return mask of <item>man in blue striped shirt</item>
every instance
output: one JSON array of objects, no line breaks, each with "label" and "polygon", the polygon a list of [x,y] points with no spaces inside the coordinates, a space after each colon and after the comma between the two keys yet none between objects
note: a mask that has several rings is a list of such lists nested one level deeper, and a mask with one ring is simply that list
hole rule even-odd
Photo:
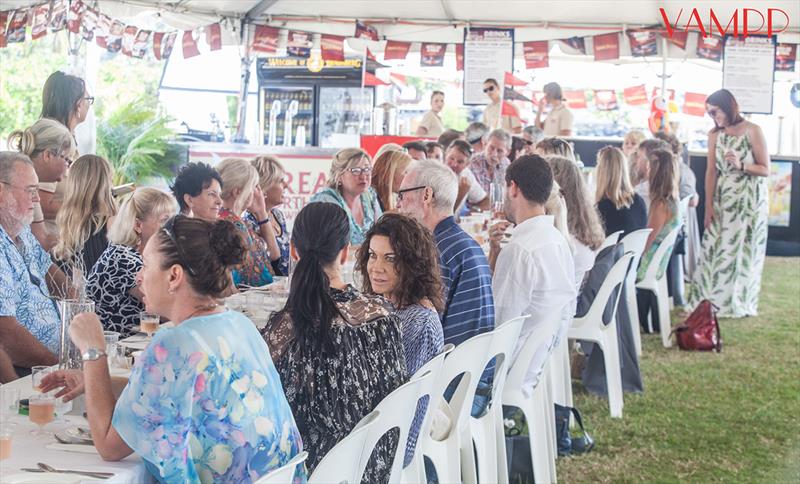
[{"label": "man in blue striped shirt", "polygon": [[[416,219],[433,232],[440,254],[440,262],[445,294],[445,308],[441,317],[445,343],[458,344],[476,335],[494,329],[494,305],[492,291],[492,276],[486,256],[475,240],[462,230],[454,220],[453,213],[458,187],[457,176],[444,164],[428,160],[415,163],[405,176],[398,192],[398,208],[400,212]],[[473,406],[473,415],[481,413],[488,402],[494,365],[490,365],[482,376]]]}]

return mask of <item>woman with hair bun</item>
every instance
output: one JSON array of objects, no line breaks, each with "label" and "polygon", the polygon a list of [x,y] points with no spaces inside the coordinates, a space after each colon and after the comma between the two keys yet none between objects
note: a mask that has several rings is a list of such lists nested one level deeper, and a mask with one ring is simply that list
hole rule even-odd
[{"label": "woman with hair bun", "polygon": [[51,373],[43,380],[44,392],[63,387],[55,396],[70,400],[84,392],[93,444],[103,459],[117,461],[135,452],[142,458],[150,474],[159,482],[251,482],[286,463],[302,450],[300,436],[268,349],[250,320],[242,314],[224,308],[218,301],[231,284],[229,270],[243,260],[245,248],[235,228],[227,221],[210,222],[178,215],[169,219],[149,240],[143,252],[143,268],[138,277],[147,310],[172,321],[176,327],[158,331],[137,362],[128,381],[112,381],[109,373],[102,327],[96,314],[86,312],[73,318],[69,334],[83,355],[83,370],[61,370]]},{"label": "woman with hair bun", "polygon": [[[331,448],[349,433],[362,418],[373,410],[381,400],[408,379],[399,322],[386,300],[379,296],[363,294],[343,281],[342,266],[349,252],[350,230],[348,216],[344,209],[333,203],[310,203],[302,209],[295,220],[292,236],[292,256],[298,260],[292,276],[289,297],[284,308],[275,315],[262,333],[268,345],[309,455],[306,465],[311,472]],[[366,469],[365,482],[386,482],[390,473],[391,453],[398,441],[395,437],[380,440]]]}]

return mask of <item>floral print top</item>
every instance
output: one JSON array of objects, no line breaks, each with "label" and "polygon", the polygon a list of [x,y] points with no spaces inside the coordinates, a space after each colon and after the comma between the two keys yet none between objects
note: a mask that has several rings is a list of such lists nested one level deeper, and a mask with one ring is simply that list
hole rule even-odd
[{"label": "floral print top", "polygon": [[238,312],[227,311],[222,313],[188,319],[174,328],[160,330],[135,364],[128,383],[116,404],[112,424],[127,445],[142,457],[152,475],[161,483],[196,483],[225,482],[248,483],[285,464],[302,450],[301,439],[268,349],[250,320]]},{"label": "floral print top", "polygon": [[228,209],[222,208],[219,213],[218,219],[230,221],[240,232],[245,244],[246,251],[243,263],[232,270],[234,285],[245,285],[257,287],[263,286],[273,282],[271,263],[265,243],[239,216]]},{"label": "floral print top", "polygon": [[[300,343],[295,337],[291,316],[287,313],[278,313],[262,332],[277,366],[286,395],[295,417],[309,456],[306,463],[310,473],[333,446],[348,434],[362,418],[371,412],[383,398],[408,380],[399,323],[390,306],[382,297],[362,294],[349,285],[345,290],[329,289],[341,315],[332,322],[331,335],[334,352],[317,349]],[[375,483],[387,481],[398,438],[395,428],[379,441],[366,468],[363,482]]]},{"label": "floral print top", "polygon": [[350,241],[352,245],[359,246],[364,242],[367,232],[375,222],[383,213],[379,204],[379,198],[373,188],[371,187],[360,196],[363,212],[363,222],[360,226],[356,221],[346,202],[339,191],[333,188],[328,187],[311,196],[310,202],[322,202],[335,203],[344,209],[348,216],[350,227]]},{"label": "floral print top", "polygon": [[[282,211],[277,208],[272,208],[271,213],[281,230],[276,235],[276,241],[280,251],[280,258],[272,261],[272,265],[275,275],[288,276],[289,272],[290,242],[291,238],[287,228],[285,216]],[[247,211],[243,218],[252,232],[257,234],[259,231],[258,221],[253,214]]]}]

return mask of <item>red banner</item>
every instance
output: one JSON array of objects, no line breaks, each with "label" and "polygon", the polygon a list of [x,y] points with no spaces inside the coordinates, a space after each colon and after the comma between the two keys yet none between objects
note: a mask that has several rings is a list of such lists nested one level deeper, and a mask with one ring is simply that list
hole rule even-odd
[{"label": "red banner", "polygon": [[252,46],[252,50],[269,54],[274,54],[277,52],[277,48],[279,35],[279,29],[263,25],[256,25]]},{"label": "red banner", "polygon": [[153,36],[152,42],[153,48],[153,53],[156,60],[162,60],[161,52],[163,39],[165,34],[162,32],[155,32]]},{"label": "red banner", "polygon": [[98,16],[97,25],[95,31],[95,41],[98,46],[103,49],[108,49],[108,38],[112,23],[112,19],[105,15],[101,14]]},{"label": "red banner", "polygon": [[512,116],[519,117],[519,111],[513,103],[509,101],[503,100],[501,107],[501,116]]},{"label": "red banner", "polygon": [[344,41],[344,37],[340,36],[323,34],[321,37],[321,55],[324,60],[339,61],[344,61],[344,50],[343,45]]},{"label": "red banner", "polygon": [[780,71],[794,71],[795,67],[797,52],[797,44],[778,43],[776,47],[775,56],[775,70]]},{"label": "red banner", "polygon": [[3,48],[7,46],[6,33],[6,27],[8,19],[8,15],[9,15],[8,11],[2,11],[0,14],[0,48]]},{"label": "red banner", "polygon": [[628,87],[623,90],[623,98],[625,103],[632,106],[639,105],[648,105],[648,100],[645,85],[641,84],[643,85]]},{"label": "red banner", "polygon": [[356,21],[355,32],[354,37],[363,39],[368,40],[379,41],[378,31],[373,27],[359,21]]},{"label": "red banner", "polygon": [[386,43],[384,54],[384,60],[389,60],[398,59],[402,60],[406,59],[408,53],[410,49],[411,43],[407,42],[394,41],[390,40]]},{"label": "red banner", "polygon": [[161,58],[165,59],[169,58],[173,50],[174,44],[176,40],[177,36],[177,31],[169,33],[165,35],[163,48]]},{"label": "red banner", "polygon": [[77,35],[80,31],[81,23],[81,19],[85,10],[86,10],[86,6],[79,0],[76,0],[70,7],[67,19],[67,30]]},{"label": "red banner", "polygon": [[678,30],[674,30],[671,37],[666,36],[667,41],[680,48],[685,50],[687,45],[688,33],[687,31]]},{"label": "red banner", "polygon": [[26,37],[26,27],[28,20],[28,9],[19,9],[12,12],[7,28],[6,29],[6,43],[17,43],[24,42]]},{"label": "red banner", "polygon": [[152,32],[153,31],[147,30],[139,30],[135,37],[132,50],[132,57],[137,58],[142,58],[145,56]]},{"label": "red banner", "polygon": [[656,32],[652,30],[628,30],[626,33],[629,40],[632,56],[636,57],[653,56],[657,55],[657,43]]},{"label": "red banner", "polygon": [[566,53],[584,55],[586,54],[585,40],[581,37],[572,37],[567,39],[560,39],[560,42],[562,42],[562,47],[566,47]]},{"label": "red banner", "polygon": [[614,60],[619,58],[620,42],[618,33],[611,33],[607,34],[597,35],[593,37],[594,55],[594,61]]},{"label": "red banner", "polygon": [[504,84],[506,87],[513,86],[527,86],[528,82],[518,78],[509,72],[504,72]]},{"label": "red banner", "polygon": [[457,71],[464,71],[464,43],[455,45],[456,49],[456,65]]},{"label": "red banner", "polygon": [[532,41],[523,43],[524,55],[526,65],[526,69],[544,68],[549,66],[549,41]]},{"label": "red banner", "polygon": [[[186,30],[188,31],[184,31],[182,39],[183,56],[185,60],[186,59],[199,55],[200,53],[198,49],[197,43],[191,30]],[[124,50],[124,38],[123,40],[123,52]],[[127,34],[127,28],[126,31]]]},{"label": "red banner", "polygon": [[707,96],[703,94],[687,92],[685,94],[683,109],[683,113],[694,116],[699,116],[701,117],[705,115],[705,103]]},{"label": "red banner", "polygon": [[574,109],[582,109],[587,107],[585,96],[585,92],[582,90],[575,91],[565,91],[563,92],[565,99],[566,97],[567,106]]},{"label": "red banner", "polygon": [[50,8],[49,4],[46,3],[38,6],[32,9],[33,15],[31,25],[31,38],[35,40],[47,35],[48,19]]},{"label": "red banner", "polygon": [[217,23],[206,26],[204,30],[206,43],[209,45],[211,51],[221,50],[222,46],[221,27],[220,23]]},{"label": "red banner", "polygon": [[595,104],[598,110],[613,110],[618,109],[618,102],[617,95],[615,90],[594,90]]},{"label": "red banner", "polygon": [[287,39],[287,53],[292,56],[306,58],[310,57],[311,50],[313,43],[312,34],[307,32],[289,31]]},{"label": "red banner", "polygon": [[52,5],[49,27],[51,32],[57,32],[66,28],[67,22],[67,4],[66,0],[56,0]]},{"label": "red banner", "polygon": [[698,41],[696,53],[697,57],[708,59],[717,62],[721,62],[723,45],[722,39],[718,37],[704,37],[698,34]]},{"label": "red banner", "polygon": [[420,51],[420,64],[422,67],[441,66],[443,65],[447,44],[439,43],[422,43]]},{"label": "red banner", "polygon": [[[122,54],[130,57],[132,54],[135,38],[138,32],[138,27],[131,25],[127,25],[122,36],[122,45],[121,50]],[[184,37],[184,50],[186,47],[186,37]]]}]

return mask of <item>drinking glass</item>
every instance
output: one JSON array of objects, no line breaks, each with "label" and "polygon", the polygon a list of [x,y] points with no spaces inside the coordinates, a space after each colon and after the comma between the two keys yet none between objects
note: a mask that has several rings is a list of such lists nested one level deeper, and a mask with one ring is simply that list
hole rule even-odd
[{"label": "drinking glass", "polygon": [[152,339],[154,333],[158,330],[160,319],[158,315],[144,311],[140,313],[140,326],[141,330],[147,334],[148,339]]},{"label": "drinking glass", "polygon": [[11,430],[5,427],[0,428],[0,461],[7,459],[11,457],[12,440],[13,434]]},{"label": "drinking glass", "polygon": [[29,433],[35,436],[51,435],[51,433],[44,430],[45,426],[54,420],[55,416],[55,399],[51,396],[47,394],[33,394],[29,400],[29,420],[39,427]]},{"label": "drinking glass", "polygon": [[0,428],[5,429],[17,425],[10,419],[15,415],[19,415],[19,405],[20,393],[19,389],[0,386]]},{"label": "drinking glass", "polygon": [[50,366],[33,366],[31,369],[31,378],[33,390],[37,392],[41,393],[41,381],[50,371]]},{"label": "drinking glass", "polygon": [[80,369],[82,365],[81,353],[72,342],[69,336],[69,326],[73,318],[80,313],[89,312],[94,312],[94,303],[89,300],[54,300],[58,308],[61,321],[61,337],[59,357],[59,369]]}]

